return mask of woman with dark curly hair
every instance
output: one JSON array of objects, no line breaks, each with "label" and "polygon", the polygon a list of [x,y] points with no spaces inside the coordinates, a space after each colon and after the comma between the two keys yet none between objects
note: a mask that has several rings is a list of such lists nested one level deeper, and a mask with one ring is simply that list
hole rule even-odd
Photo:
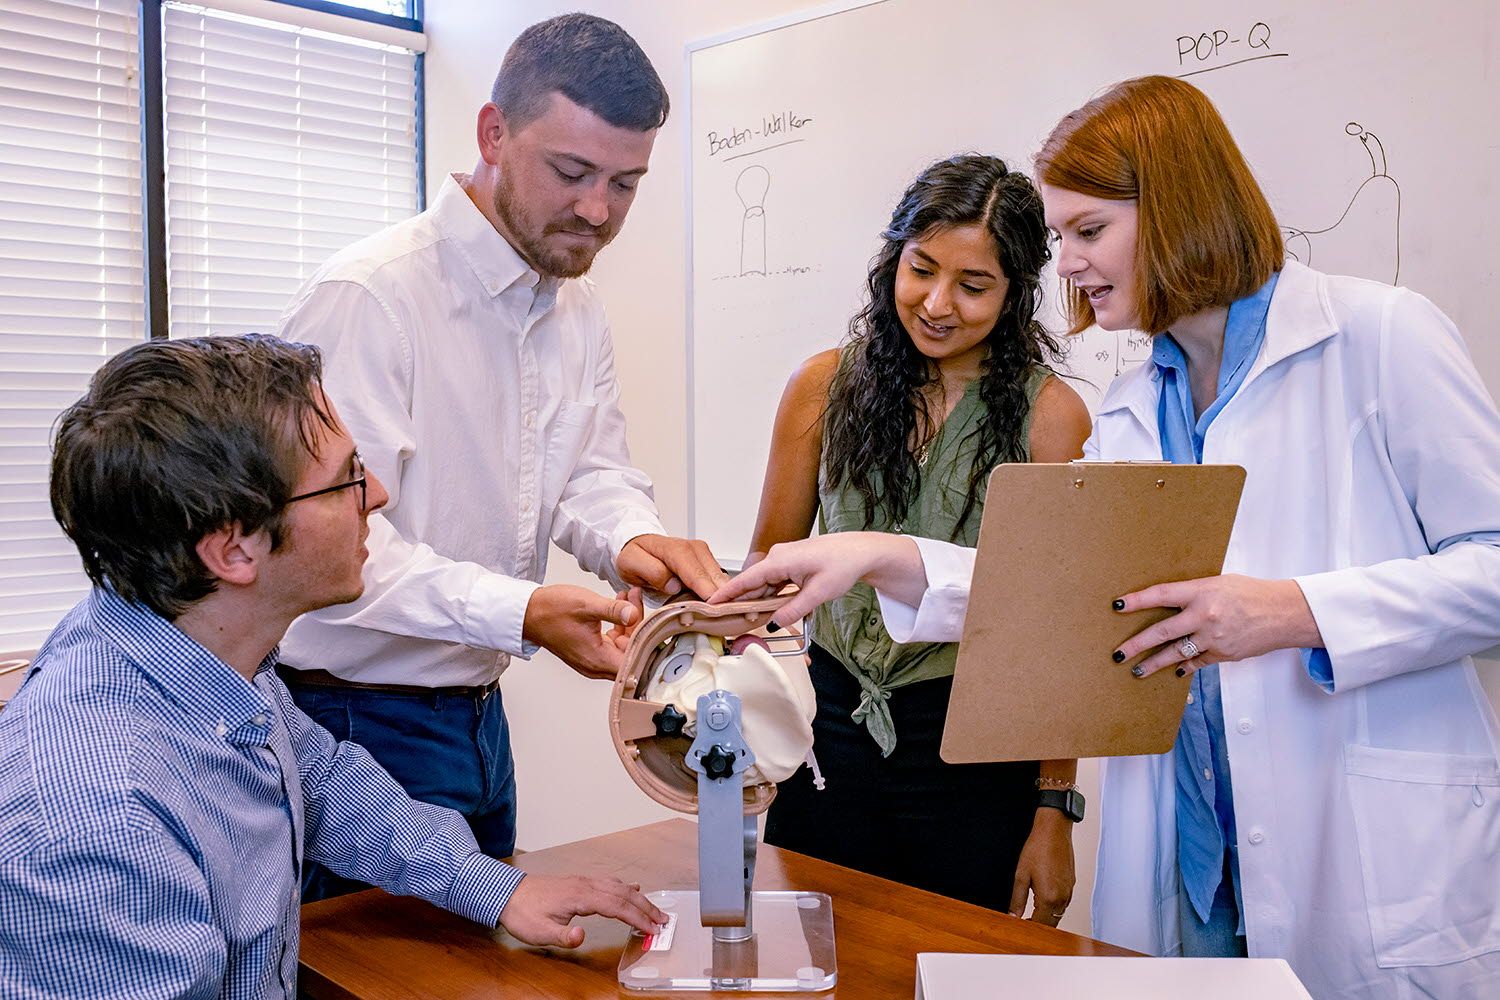
[{"label": "woman with dark curly hair", "polygon": [[[1041,199],[1030,181],[995,157],[969,154],[937,162],[921,173],[903,194],[870,266],[867,304],[852,320],[845,345],[810,358],[790,379],[779,409],[748,566],[763,557],[773,544],[808,537],[816,514],[821,533],[878,530],[976,544],[988,471],[1003,461],[1063,462],[1079,457],[1091,423],[1080,397],[1047,367],[1059,346],[1037,320],[1041,271],[1049,256]],[[949,766],[938,755],[957,648],[955,643],[894,644],[883,626],[875,593],[863,585],[815,612],[810,671],[819,696],[815,744],[828,787],[817,792],[806,769],[783,784],[767,818],[767,842],[940,893],[1020,915],[1034,895],[1034,919],[1055,926],[1068,905],[1074,882],[1070,817],[1039,803],[1039,788],[1072,788],[1075,760]]]}]

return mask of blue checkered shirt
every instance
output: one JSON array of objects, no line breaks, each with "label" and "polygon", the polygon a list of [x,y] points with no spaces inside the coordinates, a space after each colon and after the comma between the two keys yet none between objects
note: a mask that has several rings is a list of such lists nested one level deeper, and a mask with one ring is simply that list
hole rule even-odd
[{"label": "blue checkered shirt", "polygon": [[20,692],[0,715],[0,995],[10,1000],[50,998],[295,998],[302,858],[400,894],[413,895],[492,927],[523,873],[480,853],[468,826],[455,811],[411,800],[361,746],[337,740],[297,709],[272,669],[274,650],[250,683],[161,617],[99,588],[68,615],[43,645]]}]

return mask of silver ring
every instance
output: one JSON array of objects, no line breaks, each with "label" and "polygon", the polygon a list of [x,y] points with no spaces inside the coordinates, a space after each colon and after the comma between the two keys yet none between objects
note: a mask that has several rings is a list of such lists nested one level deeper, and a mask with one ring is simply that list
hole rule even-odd
[{"label": "silver ring", "polygon": [[1177,644],[1177,650],[1182,656],[1184,660],[1190,660],[1199,655],[1200,651],[1192,639],[1188,637],[1183,637]]}]

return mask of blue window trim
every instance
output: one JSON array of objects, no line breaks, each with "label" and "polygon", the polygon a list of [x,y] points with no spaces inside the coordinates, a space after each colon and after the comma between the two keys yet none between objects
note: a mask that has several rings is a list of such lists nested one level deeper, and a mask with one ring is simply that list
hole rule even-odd
[{"label": "blue window trim", "polygon": [[403,17],[372,11],[366,9],[323,0],[272,0],[277,3],[336,15],[363,21],[416,32],[422,32],[422,22],[419,14],[412,11],[412,0],[408,0],[407,6],[411,16]]},{"label": "blue window trim", "polygon": [[143,241],[146,328],[151,339],[165,339],[168,335],[168,284],[167,280],[163,102],[163,62],[161,0],[141,0],[139,10],[141,124]]},{"label": "blue window trim", "polygon": [[[164,57],[162,39],[162,0],[139,0],[140,112],[142,151],[142,192],[145,310],[146,328],[151,339],[167,338],[169,312],[166,250],[165,145],[163,103]],[[278,3],[410,31],[423,32],[423,0],[407,0],[409,17],[390,15],[322,0],[272,0]],[[422,212],[427,206],[425,175],[425,53],[415,54],[415,150],[417,209]]]}]

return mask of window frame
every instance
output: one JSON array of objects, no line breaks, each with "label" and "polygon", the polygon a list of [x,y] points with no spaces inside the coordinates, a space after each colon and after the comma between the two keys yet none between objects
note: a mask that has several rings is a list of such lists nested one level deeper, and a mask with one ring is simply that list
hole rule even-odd
[{"label": "window frame", "polygon": [[[166,241],[165,131],[163,110],[164,60],[162,33],[162,0],[140,0],[139,12],[142,167],[142,226],[146,329],[151,339],[166,339],[169,335],[169,300]],[[271,0],[279,4],[422,33],[424,0],[407,0],[410,17],[401,17],[323,0]],[[415,57],[415,158],[417,211],[427,208],[425,137],[425,52],[416,52]]]},{"label": "window frame", "polygon": [[[140,281],[142,329],[131,334],[151,339],[165,339],[169,336],[166,186],[166,140],[163,102],[166,72],[163,33],[165,0],[136,0],[138,49],[136,67],[139,93],[138,120],[140,142],[139,209],[141,268]],[[402,17],[320,0],[271,0],[277,4],[419,34],[423,34],[423,0],[406,0],[409,16]],[[425,52],[416,50],[413,70],[415,203],[418,212],[426,210]],[[17,642],[28,641],[8,634],[0,637],[0,661],[34,656],[35,648],[10,649],[12,637]],[[13,689],[13,675],[0,670],[0,709]]]}]

